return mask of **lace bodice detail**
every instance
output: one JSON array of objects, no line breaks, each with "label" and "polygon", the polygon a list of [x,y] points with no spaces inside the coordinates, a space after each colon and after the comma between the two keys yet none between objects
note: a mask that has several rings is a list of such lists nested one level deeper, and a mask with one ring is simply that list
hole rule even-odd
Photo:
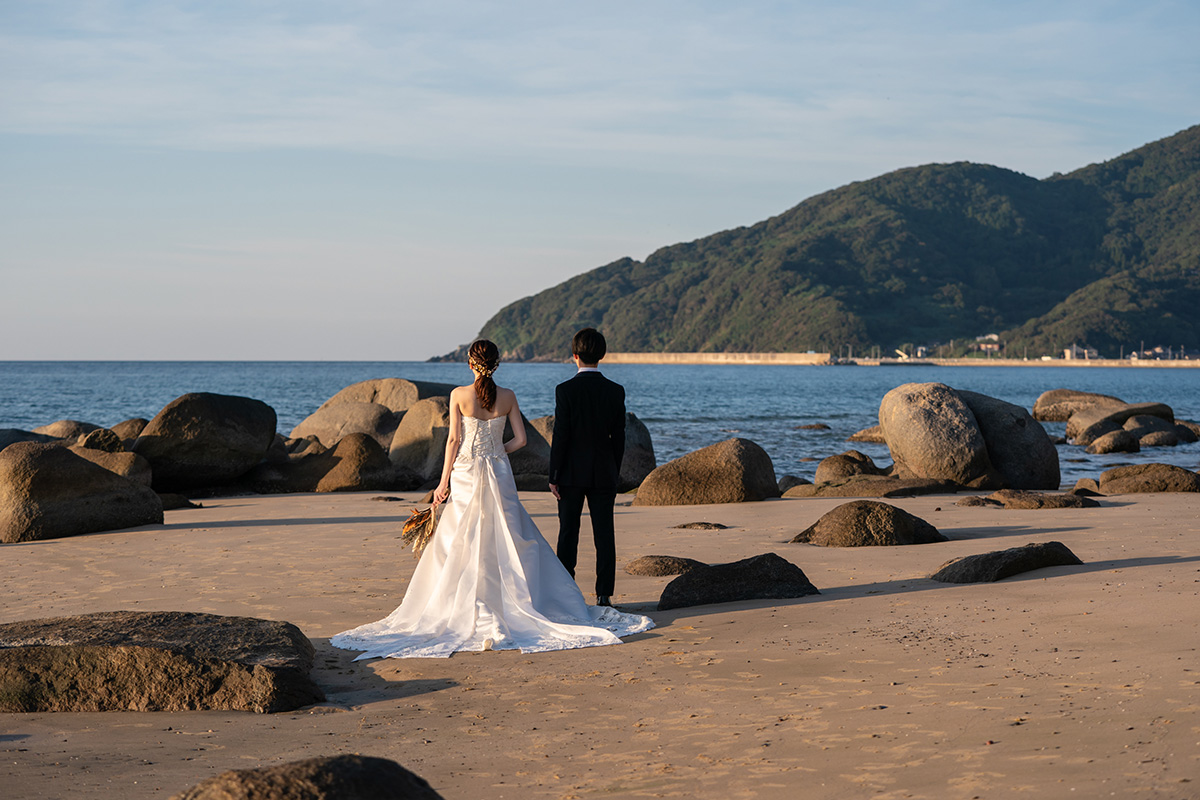
[{"label": "lace bodice detail", "polygon": [[502,440],[506,418],[502,416],[487,420],[464,415],[462,419],[463,433],[458,459],[499,458],[506,458]]}]

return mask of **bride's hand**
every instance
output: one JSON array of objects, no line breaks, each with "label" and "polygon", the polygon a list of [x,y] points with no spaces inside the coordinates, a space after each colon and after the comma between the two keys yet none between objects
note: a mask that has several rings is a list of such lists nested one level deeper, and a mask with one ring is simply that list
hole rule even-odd
[{"label": "bride's hand", "polygon": [[449,486],[439,485],[435,491],[433,499],[433,505],[439,505],[445,501],[449,494]]}]

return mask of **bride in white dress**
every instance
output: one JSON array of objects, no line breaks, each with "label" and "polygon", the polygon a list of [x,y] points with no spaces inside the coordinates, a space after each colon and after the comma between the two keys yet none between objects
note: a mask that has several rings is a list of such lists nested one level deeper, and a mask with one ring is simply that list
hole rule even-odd
[{"label": "bride in white dress", "polygon": [[[648,630],[655,625],[648,617],[586,604],[582,593],[520,502],[507,456],[527,443],[524,425],[514,391],[496,386],[491,377],[499,362],[498,350],[492,342],[480,339],[471,346],[468,361],[476,377],[473,384],[455,388],[449,397],[450,427],[442,476],[434,496],[435,505],[450,499],[414,573],[401,605],[385,618],[336,635],[330,642],[338,648],[366,651],[355,660],[377,657],[449,657],[453,652],[513,649],[528,653],[621,643],[619,637]],[[501,442],[507,419],[515,435],[507,442]]]}]

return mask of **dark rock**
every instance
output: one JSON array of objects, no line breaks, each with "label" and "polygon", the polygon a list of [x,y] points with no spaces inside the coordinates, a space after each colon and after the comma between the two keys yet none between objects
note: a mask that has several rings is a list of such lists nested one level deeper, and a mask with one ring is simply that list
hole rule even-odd
[{"label": "dark rock", "polygon": [[22,442],[44,443],[48,444],[62,442],[57,437],[16,429],[0,429],[0,451],[15,443]]},{"label": "dark rock", "polygon": [[658,467],[643,481],[632,504],[650,506],[708,504],[756,501],[780,496],[770,456],[757,443],[741,438],[733,438],[695,451]]},{"label": "dark rock", "polygon": [[1008,489],[1058,489],[1061,480],[1057,450],[1043,427],[1022,407],[979,393],[962,390],[956,390],[973,414],[984,440],[991,463]]},{"label": "dark rock", "polygon": [[147,487],[152,486],[152,471],[149,462],[137,454],[125,451],[112,452],[78,446],[67,447],[71,452],[116,474]]},{"label": "dark rock", "polygon": [[1131,417],[1123,422],[1123,428],[1139,438],[1153,432],[1169,431],[1174,433],[1175,425],[1174,421],[1151,415],[1140,414]]},{"label": "dark rock", "polygon": [[314,651],[308,639],[291,623],[186,612],[143,612],[119,611],[71,617],[31,620],[0,625],[0,712],[239,710],[265,712],[287,711],[322,700],[324,695],[309,677]]},{"label": "dark rock", "polygon": [[[24,442],[11,445],[0,453],[0,542],[32,541],[163,523],[163,513],[160,499],[149,487],[120,476],[62,446]],[[98,451],[87,451],[98,456],[118,456]]]},{"label": "dark rock", "polygon": [[1174,430],[1179,442],[1185,444],[1195,443],[1200,440],[1200,436],[1197,432],[1200,428],[1200,426],[1195,423],[1186,422],[1177,420]]},{"label": "dark rock", "polygon": [[202,508],[202,504],[194,503],[185,496],[178,494],[169,493],[159,495],[164,511],[168,511],[182,509],[193,509]]},{"label": "dark rock", "polygon": [[1094,496],[1104,496],[1100,493],[1098,480],[1090,478],[1079,478],[1070,493],[1087,497]]},{"label": "dark rock", "polygon": [[1086,447],[1086,452],[1090,454],[1107,454],[1117,452],[1140,452],[1140,444],[1138,438],[1133,434],[1121,428],[1118,428],[1099,436]]},{"label": "dark rock", "polygon": [[1179,445],[1179,440],[1174,430],[1168,431],[1153,431],[1143,435],[1138,439],[1140,447],[1173,447]]},{"label": "dark rock", "polygon": [[1173,492],[1200,492],[1200,474],[1172,465],[1157,463],[1122,466],[1107,470],[1102,473],[1099,481],[1100,491],[1107,495],[1137,493]]},{"label": "dark rock", "polygon": [[1069,444],[1073,444],[1077,446],[1088,447],[1105,436],[1124,431],[1122,426],[1111,420],[1101,419],[1086,428],[1075,438],[1068,441]]},{"label": "dark rock", "polygon": [[1032,416],[1035,420],[1059,422],[1066,421],[1075,413],[1101,406],[1115,406],[1124,405],[1124,401],[1111,396],[1066,389],[1056,389],[1045,392],[1035,401]]},{"label": "dark rock", "polygon": [[369,498],[370,501],[389,502],[403,502],[404,498],[393,496],[376,496]]},{"label": "dark rock", "polygon": [[276,413],[268,404],[249,398],[207,393],[185,394],[171,402],[150,421],[135,441],[132,449],[150,462],[153,472],[155,490],[169,491],[228,483],[244,475],[262,460],[275,438]]},{"label": "dark rock", "polygon": [[[522,414],[522,419],[526,437],[526,445],[509,455],[510,466],[515,475],[526,474],[548,475],[549,471],[550,447],[549,443],[527,419]],[[503,440],[507,441],[513,437],[511,422],[506,422]],[[439,464],[438,475],[440,476],[441,468]]]},{"label": "dark rock", "polygon": [[868,443],[887,444],[881,425],[875,426],[861,430],[850,436],[847,441],[851,442]]},{"label": "dark rock", "polygon": [[894,498],[933,494],[951,494],[963,490],[962,486],[946,481],[916,478],[900,479],[888,476],[856,475],[842,481],[794,486],[784,493],[784,498],[811,498],[832,497],[836,498],[871,497]]},{"label": "dark rock", "polygon": [[707,566],[706,564],[697,560],[683,557],[660,555],[646,555],[630,561],[624,568],[627,573],[632,575],[657,577],[682,574],[697,568]]},{"label": "dark rock", "polygon": [[618,480],[618,492],[627,492],[639,486],[657,466],[657,461],[649,431],[641,420],[631,412],[626,412],[625,447]]},{"label": "dark rock", "polygon": [[820,462],[816,471],[814,483],[827,483],[841,481],[857,475],[885,475],[886,471],[876,466],[870,457],[856,450],[850,450],[843,453],[827,457]]},{"label": "dark rock", "polygon": [[441,796],[423,779],[391,760],[357,755],[340,755],[307,759],[264,768],[227,771],[211,778],[172,798],[172,800],[441,800]]},{"label": "dark rock", "polygon": [[91,423],[72,420],[60,420],[53,423],[35,428],[32,432],[62,439],[75,440],[101,427]]},{"label": "dark rock", "polygon": [[790,474],[786,474],[780,478],[777,484],[781,494],[785,493],[794,486],[808,485],[813,482],[804,478]]},{"label": "dark rock", "polygon": [[970,497],[959,501],[956,505],[965,506],[994,505],[1009,509],[1037,510],[1042,509],[1085,508],[1100,507],[1099,503],[1083,495],[1074,493],[1056,494],[1047,494],[1022,490],[999,490],[986,498]]},{"label": "dark rock", "polygon": [[342,439],[351,433],[363,433],[370,436],[385,450],[389,448],[401,417],[382,404],[362,402],[341,402],[333,405],[327,404],[322,406],[293,429],[289,437],[296,440],[314,436],[325,448],[333,447]]},{"label": "dark rock", "polygon": [[555,420],[555,415],[551,414],[546,416],[536,418],[529,421],[529,424],[538,431],[541,436],[552,446],[553,440],[553,428]]},{"label": "dark rock", "polygon": [[149,420],[142,418],[132,418],[116,424],[110,428],[122,441],[128,448],[149,422]]},{"label": "dark rock", "polygon": [[544,473],[522,473],[514,475],[514,480],[516,487],[519,491],[540,492],[549,492],[549,488],[548,475]]},{"label": "dark rock", "polygon": [[671,526],[674,529],[704,530],[709,531],[729,529],[729,526],[718,523],[703,521],[697,521]]},{"label": "dark rock", "polygon": [[1060,542],[1032,543],[1025,546],[964,557],[946,563],[930,577],[934,580],[949,583],[968,583],[993,582],[1022,573],[1047,567],[1079,565],[1084,563]]},{"label": "dark rock", "polygon": [[869,500],[858,500],[838,506],[824,515],[813,525],[795,536],[791,542],[831,547],[891,546],[942,542],[947,540],[935,527],[918,517],[888,504]]},{"label": "dark rock", "polygon": [[123,452],[125,447],[121,437],[111,430],[104,428],[98,428],[80,437],[77,445],[82,448],[113,453]]},{"label": "dark rock", "polygon": [[691,606],[760,599],[782,599],[802,597],[819,593],[800,568],[772,552],[730,563],[699,567],[682,574],[670,582],[663,590],[658,605],[659,611]]},{"label": "dark rock", "polygon": [[811,424],[804,424],[793,427],[796,430],[830,430],[830,426],[823,423],[813,423]]},{"label": "dark rock", "polygon": [[986,443],[973,413],[956,391],[941,383],[913,383],[900,386],[888,392],[881,401],[879,412],[880,424],[894,462],[893,473],[898,478],[925,478],[951,482],[976,488],[1003,488],[1002,478],[991,462]]}]

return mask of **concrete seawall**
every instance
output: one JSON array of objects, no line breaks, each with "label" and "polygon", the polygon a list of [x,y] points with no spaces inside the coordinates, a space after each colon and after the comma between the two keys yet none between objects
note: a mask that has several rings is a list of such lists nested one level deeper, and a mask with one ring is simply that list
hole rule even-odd
[{"label": "concrete seawall", "polygon": [[822,365],[830,363],[832,356],[828,353],[742,353],[738,352],[722,353],[692,353],[674,352],[652,353],[629,353],[609,352],[604,359],[605,364],[683,364],[712,365],[763,364],[786,365]]}]

